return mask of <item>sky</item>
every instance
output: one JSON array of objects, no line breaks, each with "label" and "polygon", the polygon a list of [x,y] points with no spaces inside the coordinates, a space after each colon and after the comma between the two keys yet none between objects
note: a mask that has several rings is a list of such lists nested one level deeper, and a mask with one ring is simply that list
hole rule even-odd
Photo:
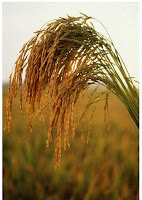
[{"label": "sky", "polygon": [[[111,36],[116,48],[120,54],[124,61],[126,65],[131,76],[138,80],[139,80],[139,3],[133,2],[106,3],[102,2],[101,3],[95,2],[73,2],[69,3],[65,2],[57,2],[51,3],[47,2],[35,3],[21,3],[15,2],[11,3],[7,2],[3,2],[2,9],[2,58],[2,79],[3,83],[8,82],[9,76],[12,71],[15,62],[24,43],[25,43],[34,36],[34,32],[40,29],[42,25],[49,21],[49,20],[56,19],[60,17],[64,17],[68,14],[71,16],[79,16],[81,12],[89,16],[96,18],[104,24]],[[98,31],[105,35],[106,33],[102,27],[98,22],[94,21],[94,25]]]}]

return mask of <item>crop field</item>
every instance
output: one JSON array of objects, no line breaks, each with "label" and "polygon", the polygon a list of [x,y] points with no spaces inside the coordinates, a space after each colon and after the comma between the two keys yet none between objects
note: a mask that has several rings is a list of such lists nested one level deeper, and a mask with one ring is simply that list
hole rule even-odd
[{"label": "crop field", "polygon": [[[19,99],[17,98],[13,106],[12,111],[11,132],[3,131],[3,199],[6,200],[134,200],[138,199],[139,188],[138,183],[139,173],[138,152],[139,136],[138,129],[127,111],[120,101],[118,101],[114,95],[110,95],[109,104],[109,118],[107,117],[104,123],[104,101],[100,101],[96,106],[96,109],[92,121],[90,137],[88,144],[86,142],[88,125],[90,120],[89,115],[89,110],[82,124],[77,127],[74,141],[69,137],[70,148],[67,148],[66,152],[62,149],[61,167],[56,171],[55,169],[54,156],[55,144],[53,139],[53,141],[48,149],[46,148],[46,144],[48,128],[49,112],[48,111],[44,122],[38,120],[34,120],[32,133],[29,133],[28,116],[25,112],[21,115],[19,107]],[[5,103],[7,95],[7,87],[3,87],[3,127],[6,121],[6,114]],[[87,97],[85,96],[81,103],[77,112],[75,115],[78,116],[82,113]],[[110,130],[108,130],[108,121],[110,121]],[[56,131],[54,130],[54,136]]]}]

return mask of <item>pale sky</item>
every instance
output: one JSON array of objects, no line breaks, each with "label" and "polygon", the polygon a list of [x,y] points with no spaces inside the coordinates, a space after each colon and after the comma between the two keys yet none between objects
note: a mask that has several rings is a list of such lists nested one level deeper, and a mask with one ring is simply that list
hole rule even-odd
[{"label": "pale sky", "polygon": [[[44,23],[52,19],[56,19],[60,17],[64,17],[68,14],[71,16],[80,16],[79,12],[83,13],[96,18],[102,22],[105,26],[109,32],[114,43],[125,63],[131,76],[136,78],[136,80],[139,80],[139,3],[125,3],[121,2],[117,3],[101,3],[93,2],[89,3],[85,2],[75,2],[69,3],[65,2],[43,3],[44,2],[38,3],[12,3],[5,2],[3,5],[3,11],[2,18],[3,16],[2,27],[3,25],[2,34],[2,54],[3,76],[2,78],[3,82],[7,82],[10,74],[12,70],[14,64],[18,56],[23,44],[27,42],[33,36],[35,31],[39,30]],[[104,31],[101,26],[101,25],[94,21],[94,26],[96,26],[98,31],[104,34]]]}]

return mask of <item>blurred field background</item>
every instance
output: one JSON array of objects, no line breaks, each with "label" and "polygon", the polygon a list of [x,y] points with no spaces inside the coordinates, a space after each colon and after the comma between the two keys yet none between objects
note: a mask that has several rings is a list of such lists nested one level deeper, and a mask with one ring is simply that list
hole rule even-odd
[{"label": "blurred field background", "polygon": [[[138,174],[139,170],[138,157],[138,145],[139,143],[138,130],[124,106],[111,94],[109,101],[109,105],[111,126],[110,131],[107,130],[107,126],[104,122],[104,101],[98,103],[93,119],[92,127],[89,144],[86,144],[87,127],[89,119],[90,119],[88,115],[86,116],[83,131],[84,136],[81,144],[80,135],[82,125],[80,125],[76,131],[75,141],[70,143],[72,148],[68,148],[66,152],[62,151],[61,168],[56,172],[54,169],[54,143],[52,143],[49,149],[46,149],[46,144],[49,114],[48,112],[44,123],[39,121],[35,120],[33,124],[33,130],[32,134],[29,134],[28,125],[28,117],[26,113],[20,114],[19,103],[19,98],[15,103],[12,114],[11,133],[4,131],[3,134],[3,200],[87,200],[134,200],[138,199],[138,194],[139,190],[138,185]],[[3,86],[3,126],[6,121],[5,101],[7,96],[7,88]],[[78,113],[81,113],[86,100],[86,98],[80,106]]]}]

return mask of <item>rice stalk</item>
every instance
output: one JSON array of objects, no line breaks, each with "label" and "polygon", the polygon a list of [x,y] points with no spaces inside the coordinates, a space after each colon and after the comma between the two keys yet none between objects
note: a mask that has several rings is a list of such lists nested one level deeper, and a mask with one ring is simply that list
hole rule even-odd
[{"label": "rice stalk", "polygon": [[[62,143],[63,139],[64,146],[64,150],[70,146],[69,141],[69,135],[71,130],[72,139],[74,139],[76,128],[85,115],[89,106],[100,100],[101,95],[94,99],[90,96],[84,112],[78,122],[75,119],[74,113],[75,107],[83,91],[86,91],[90,85],[98,84],[106,87],[108,91],[116,95],[125,106],[138,128],[139,126],[139,99],[138,92],[121,57],[115,47],[110,37],[108,39],[100,33],[96,31],[93,25],[90,21],[92,18],[83,14],[79,17],[74,17],[60,18],[44,25],[39,31],[35,32],[35,36],[25,44],[23,45],[18,58],[15,63],[15,70],[10,76],[8,90],[8,97],[6,102],[7,118],[6,126],[10,132],[10,125],[12,108],[12,104],[16,97],[18,91],[20,91],[20,109],[22,110],[23,99],[26,107],[26,111],[29,115],[29,129],[32,133],[32,120],[36,117],[43,114],[43,119],[46,113],[47,105],[51,105],[47,143],[46,142],[48,148],[52,140],[53,128],[56,128],[55,152],[54,156],[56,165],[56,169],[60,167]],[[22,76],[24,69],[25,70],[24,85],[22,92]],[[87,142],[88,144],[91,129],[91,121],[88,130]],[[106,100],[105,111],[108,112],[108,97],[106,96]],[[92,122],[93,113],[91,119]]]}]

